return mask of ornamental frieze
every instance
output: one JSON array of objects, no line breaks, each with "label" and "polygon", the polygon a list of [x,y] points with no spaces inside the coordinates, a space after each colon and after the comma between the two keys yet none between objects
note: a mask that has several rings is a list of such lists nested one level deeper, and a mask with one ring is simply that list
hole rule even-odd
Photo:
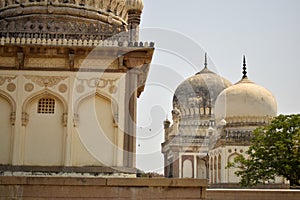
[{"label": "ornamental frieze", "polygon": [[84,90],[85,85],[89,88],[96,89],[94,88],[102,89],[108,87],[108,89],[111,94],[116,93],[118,88],[117,89],[116,83],[117,79],[109,78],[101,78],[81,79],[77,78],[77,80],[79,83],[77,86],[77,92],[81,93],[85,91]]},{"label": "ornamental frieze", "polygon": [[29,80],[30,80],[36,84],[41,87],[52,87],[56,85],[62,81],[68,78],[67,76],[39,76],[29,75],[25,75],[24,77]]},{"label": "ornamental frieze", "polygon": [[16,79],[17,76],[15,75],[1,75],[0,78],[0,86],[4,84],[6,82],[10,83],[11,81],[12,83],[12,80]]}]

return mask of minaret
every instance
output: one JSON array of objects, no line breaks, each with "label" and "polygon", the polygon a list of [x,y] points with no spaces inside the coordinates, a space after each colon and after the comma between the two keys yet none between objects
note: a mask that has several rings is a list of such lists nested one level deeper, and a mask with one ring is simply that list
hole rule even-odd
[{"label": "minaret", "polygon": [[142,0],[127,0],[126,3],[126,5],[128,13],[128,29],[130,34],[129,38],[131,42],[138,42],[139,40],[139,29],[141,18],[141,16],[144,5]]}]

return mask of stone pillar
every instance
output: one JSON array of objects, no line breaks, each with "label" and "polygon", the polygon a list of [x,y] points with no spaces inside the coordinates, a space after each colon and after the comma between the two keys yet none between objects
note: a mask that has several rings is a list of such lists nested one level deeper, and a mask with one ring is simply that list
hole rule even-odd
[{"label": "stone pillar", "polygon": [[136,69],[132,69],[127,72],[126,76],[125,97],[125,111],[124,138],[124,166],[127,167],[135,167],[135,163],[136,143],[136,110],[137,88],[137,77],[138,73]]}]

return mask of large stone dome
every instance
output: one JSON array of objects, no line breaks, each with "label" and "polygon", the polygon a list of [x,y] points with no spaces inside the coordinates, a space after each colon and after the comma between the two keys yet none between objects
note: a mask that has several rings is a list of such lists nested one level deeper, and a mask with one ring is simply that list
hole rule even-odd
[{"label": "large stone dome", "polygon": [[277,104],[275,99],[273,95],[266,89],[256,84],[245,77],[240,81],[236,84],[228,88],[221,92],[216,101],[215,106],[215,115],[218,120],[225,119],[227,120],[225,121],[237,119],[247,122],[251,121],[254,122],[258,119],[263,118],[276,116],[277,112]]},{"label": "large stone dome", "polygon": [[[20,37],[24,38],[33,37],[29,34],[37,35],[42,34],[42,38],[86,39],[91,39],[104,40],[110,37],[127,30],[126,29],[128,15],[127,4],[126,0],[27,0],[5,1],[0,1],[0,33],[2,37]],[[142,0],[129,4],[131,9],[135,4],[138,8],[135,9],[142,9]]]},{"label": "large stone dome", "polygon": [[182,82],[177,88],[174,95],[173,100],[173,107],[178,108],[182,113],[184,109],[194,108],[193,107],[202,109],[204,113],[201,114],[209,114],[205,112],[207,107],[212,108],[218,95],[222,91],[226,88],[232,85],[229,81],[221,77],[215,73],[210,71],[206,66],[202,71]]}]

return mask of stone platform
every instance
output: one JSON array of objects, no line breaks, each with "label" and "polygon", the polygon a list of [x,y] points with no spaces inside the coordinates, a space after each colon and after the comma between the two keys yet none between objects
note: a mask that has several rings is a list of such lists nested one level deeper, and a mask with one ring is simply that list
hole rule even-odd
[{"label": "stone platform", "polygon": [[139,199],[188,199],[205,199],[207,183],[207,180],[193,179],[175,179],[153,178],[80,178],[58,177],[24,177],[2,176],[0,179],[0,199],[20,199],[24,200],[49,199],[117,199],[121,200],[132,199],[140,200]]}]

